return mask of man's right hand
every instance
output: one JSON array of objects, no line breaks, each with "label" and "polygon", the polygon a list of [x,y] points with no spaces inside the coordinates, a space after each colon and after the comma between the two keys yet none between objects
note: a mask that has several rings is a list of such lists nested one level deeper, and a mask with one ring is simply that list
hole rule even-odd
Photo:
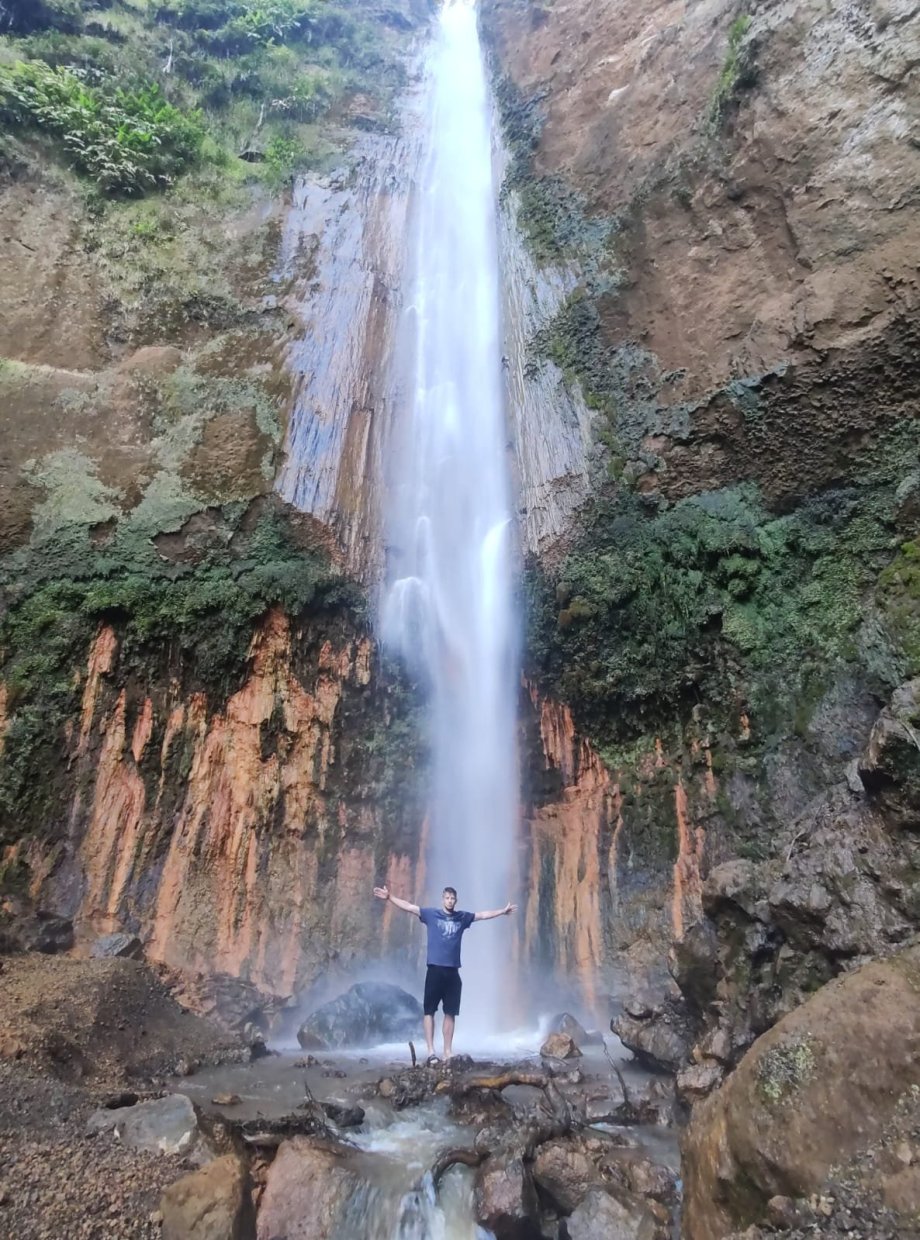
[{"label": "man's right hand", "polygon": [[383,887],[374,887],[374,893],[375,897],[384,901],[389,901],[389,890],[385,885]]}]

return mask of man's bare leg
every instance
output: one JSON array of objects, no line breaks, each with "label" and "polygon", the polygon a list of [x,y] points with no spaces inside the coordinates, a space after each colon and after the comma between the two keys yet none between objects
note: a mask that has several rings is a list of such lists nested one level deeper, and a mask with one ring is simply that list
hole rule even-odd
[{"label": "man's bare leg", "polygon": [[445,1014],[443,1018],[443,1028],[442,1028],[444,1047],[444,1057],[445,1061],[449,1061],[452,1054],[452,1042],[455,1025],[455,1016]]},{"label": "man's bare leg", "polygon": [[427,1049],[429,1057],[434,1055],[434,1016],[425,1014],[423,1018],[423,1026]]}]

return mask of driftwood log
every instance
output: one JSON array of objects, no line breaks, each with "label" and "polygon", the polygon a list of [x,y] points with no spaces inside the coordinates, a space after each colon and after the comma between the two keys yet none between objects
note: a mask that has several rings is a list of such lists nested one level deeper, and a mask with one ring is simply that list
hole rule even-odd
[{"label": "driftwood log", "polygon": [[497,1074],[465,1077],[440,1081],[435,1088],[435,1093],[447,1094],[453,1097],[462,1096],[476,1090],[487,1090],[499,1092],[512,1085],[527,1086],[541,1090],[554,1117],[565,1124],[567,1130],[574,1126],[571,1110],[553,1078],[543,1073],[512,1069]]}]

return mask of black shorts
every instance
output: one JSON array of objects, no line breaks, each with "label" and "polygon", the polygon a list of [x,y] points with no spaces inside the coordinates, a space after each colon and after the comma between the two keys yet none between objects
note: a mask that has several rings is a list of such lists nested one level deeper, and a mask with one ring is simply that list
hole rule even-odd
[{"label": "black shorts", "polygon": [[424,992],[423,1010],[425,1015],[433,1015],[442,1001],[445,1015],[456,1016],[459,1012],[462,986],[459,968],[428,964]]}]

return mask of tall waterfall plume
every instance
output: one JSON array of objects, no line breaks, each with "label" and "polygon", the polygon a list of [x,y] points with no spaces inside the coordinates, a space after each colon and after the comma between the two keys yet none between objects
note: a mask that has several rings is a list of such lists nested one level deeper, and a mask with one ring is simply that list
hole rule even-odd
[{"label": "tall waterfall plume", "polygon": [[[383,636],[423,673],[430,687],[433,766],[427,899],[437,900],[444,885],[456,886],[462,909],[501,907],[510,896],[518,786],[515,732],[518,639],[512,592],[512,516],[503,398],[495,185],[492,157],[491,98],[479,39],[475,4],[469,0],[444,0],[426,68],[426,137],[412,238],[413,275],[403,334],[403,421],[395,437],[390,476],[389,579],[383,610]],[[463,951],[467,989],[463,1009],[484,1033],[493,1027],[511,942],[507,929],[475,927],[465,937]]]}]

